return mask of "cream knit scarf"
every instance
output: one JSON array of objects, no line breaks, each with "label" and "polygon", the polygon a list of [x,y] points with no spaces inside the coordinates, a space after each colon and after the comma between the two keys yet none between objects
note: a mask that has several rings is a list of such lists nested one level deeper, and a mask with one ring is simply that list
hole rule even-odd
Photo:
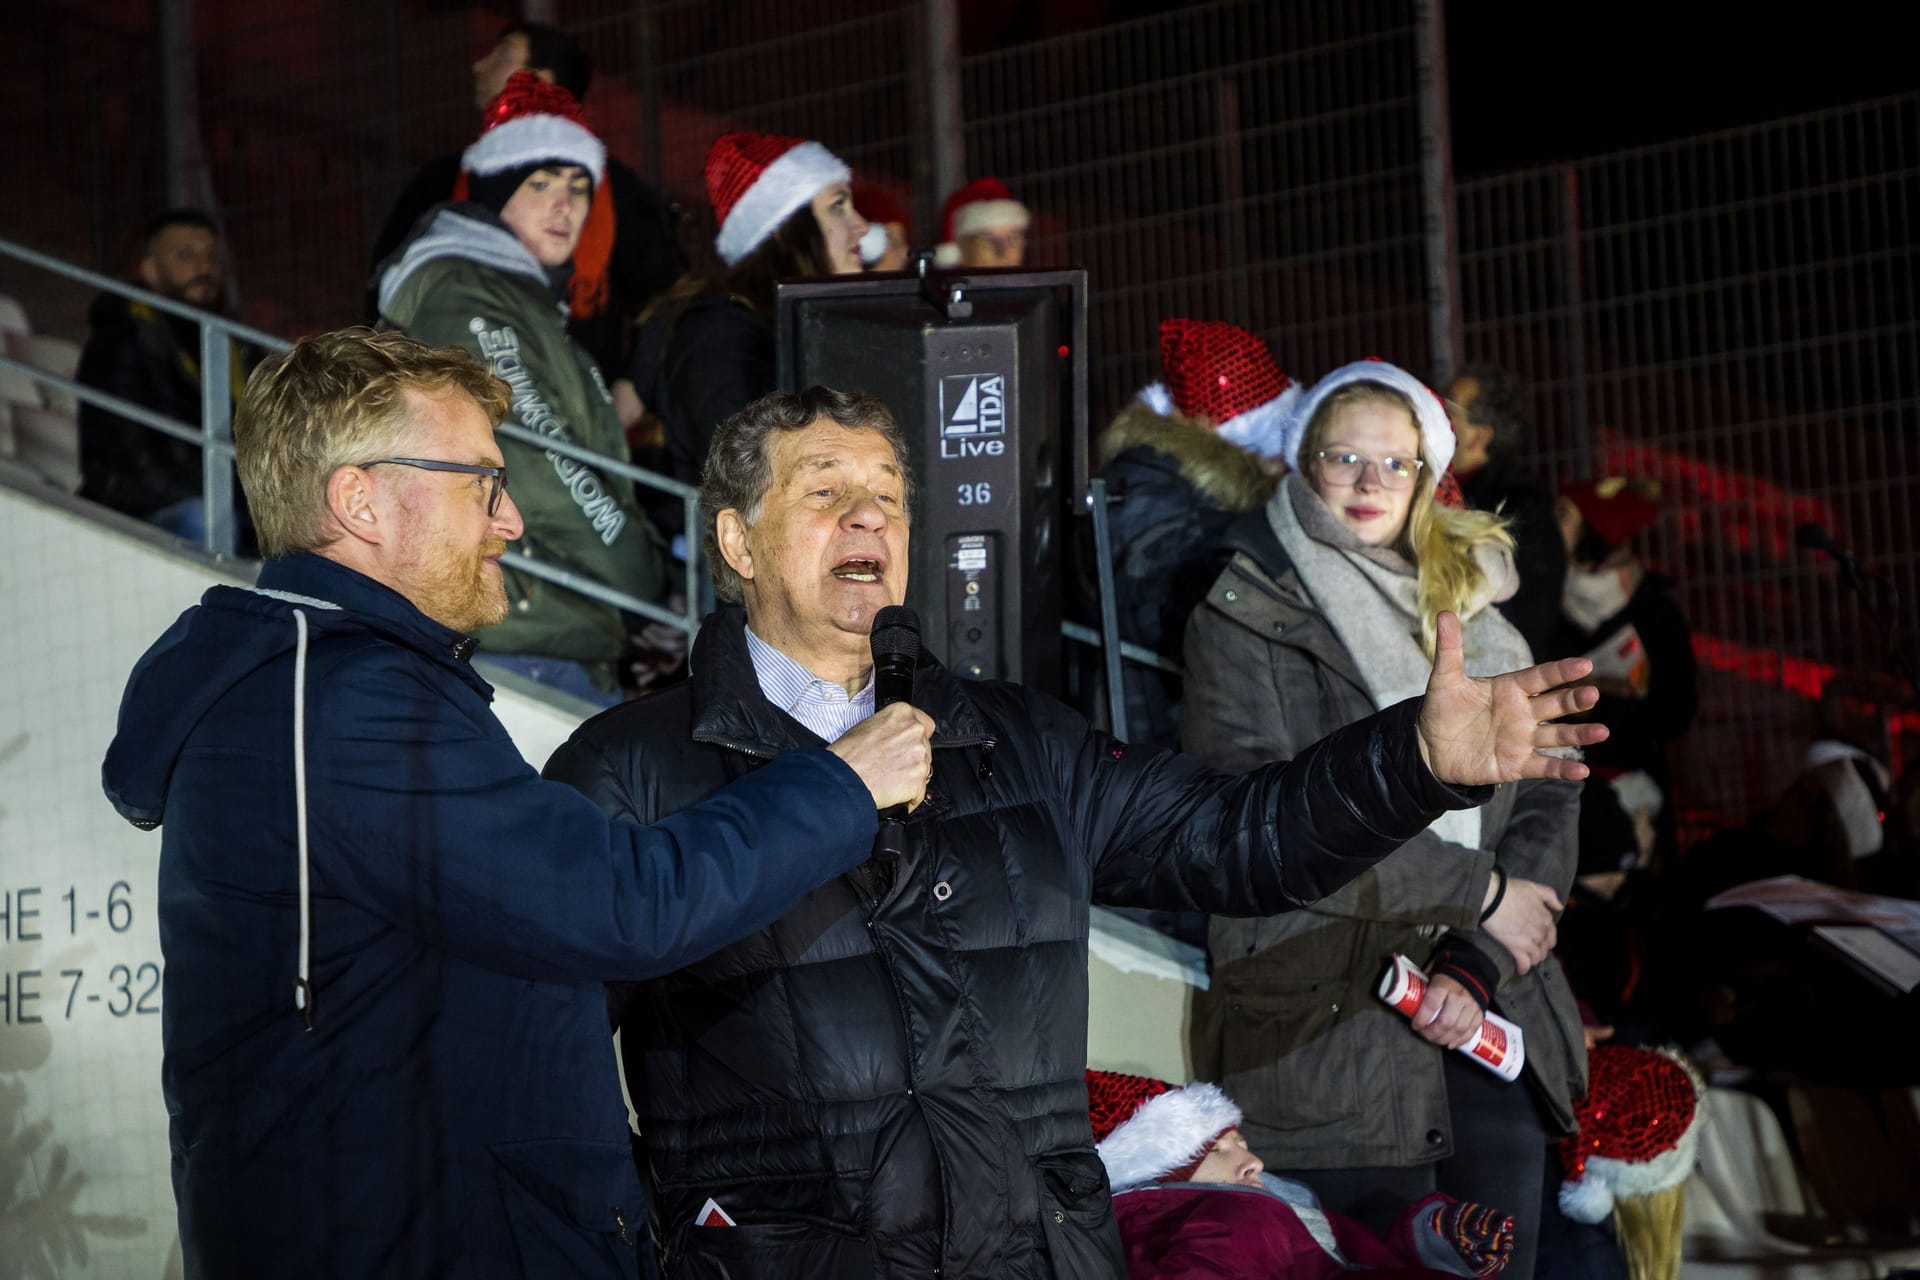
[{"label": "cream knit scarf", "polygon": [[[1393,549],[1366,546],[1340,521],[1298,473],[1289,473],[1266,508],[1270,524],[1313,599],[1359,669],[1377,710],[1425,692],[1431,666],[1420,645],[1416,566]],[[1470,676],[1496,675],[1533,664],[1525,639],[1491,605],[1497,590],[1489,584],[1462,608],[1466,670]],[[1480,810],[1473,809],[1444,812],[1428,829],[1446,841],[1473,848],[1480,848]],[[1511,555],[1502,547],[1485,547],[1479,557],[1488,583],[1509,589],[1513,572]]]}]

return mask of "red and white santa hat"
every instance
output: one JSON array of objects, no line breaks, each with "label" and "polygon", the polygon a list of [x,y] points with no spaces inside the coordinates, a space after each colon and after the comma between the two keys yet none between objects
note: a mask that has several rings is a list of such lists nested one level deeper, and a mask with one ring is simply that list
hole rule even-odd
[{"label": "red and white santa hat", "polygon": [[935,252],[936,265],[949,266],[958,264],[961,256],[958,241],[964,236],[996,231],[1026,230],[1031,224],[1031,213],[1026,206],[1014,198],[1006,184],[998,178],[983,177],[961,187],[949,196],[942,210],[941,237]]},{"label": "red and white santa hat", "polygon": [[1302,392],[1278,367],[1264,342],[1249,331],[1227,323],[1176,318],[1162,321],[1159,333],[1165,383],[1153,383],[1138,393],[1141,400],[1163,415],[1175,412],[1209,421],[1217,435],[1263,458],[1278,456],[1283,430]]},{"label": "red and white santa hat", "polygon": [[818,192],[832,184],[851,181],[851,169],[819,142],[754,132],[734,132],[722,135],[711,145],[705,164],[705,181],[719,231],[714,244],[719,257],[729,266],[737,265],[770,237],[793,213],[807,205]]},{"label": "red and white santa hat", "polygon": [[1662,514],[1657,480],[1610,476],[1594,481],[1562,484],[1562,492],[1576,507],[1587,524],[1610,550],[1625,544],[1632,537],[1657,522]]},{"label": "red and white santa hat", "polygon": [[1564,1178],[1558,1197],[1563,1213],[1581,1222],[1599,1223],[1611,1212],[1616,1198],[1650,1194],[1678,1186],[1690,1175],[1704,1125],[1704,1083],[1696,1070],[1677,1054],[1602,1043],[1589,1050],[1589,1088],[1574,1110],[1578,1132],[1558,1143]]},{"label": "red and white santa hat", "polygon": [[[484,110],[482,134],[462,155],[462,169],[452,194],[455,200],[472,199],[499,213],[533,169],[554,164],[576,165],[588,171],[597,190],[607,168],[605,145],[584,123],[579,103],[567,89],[545,81],[525,69],[515,72]],[[594,199],[572,257],[574,269],[567,286],[570,314],[576,317],[597,315],[610,301],[609,267],[617,230],[610,200]]]},{"label": "red and white santa hat", "polygon": [[1317,410],[1336,390],[1359,381],[1377,383],[1403,393],[1412,404],[1426,465],[1438,476],[1446,473],[1455,451],[1455,435],[1441,398],[1412,374],[1375,356],[1339,367],[1323,376],[1300,401],[1284,433],[1281,450],[1289,468],[1298,469],[1300,448],[1307,428]]},{"label": "red and white santa hat", "polygon": [[473,176],[486,176],[551,162],[576,165],[589,171],[597,188],[606,168],[606,148],[599,138],[584,124],[579,103],[567,89],[541,80],[530,71],[515,71],[501,91],[486,105],[482,134],[462,153],[462,171]]},{"label": "red and white santa hat", "polygon": [[1374,382],[1401,392],[1411,403],[1420,435],[1424,461],[1436,476],[1437,500],[1448,507],[1464,506],[1458,483],[1449,470],[1456,444],[1453,426],[1440,397],[1414,375],[1375,356],[1339,367],[1323,376],[1299,401],[1288,423],[1283,427],[1280,452],[1290,470],[1299,470],[1299,452],[1308,426],[1323,402],[1341,387],[1359,382]]},{"label": "red and white santa hat", "polygon": [[1220,1136],[1240,1123],[1242,1112],[1215,1084],[1197,1083],[1181,1088],[1151,1077],[1091,1069],[1085,1073],[1093,1135],[1114,1191],[1168,1178],[1190,1176]]}]

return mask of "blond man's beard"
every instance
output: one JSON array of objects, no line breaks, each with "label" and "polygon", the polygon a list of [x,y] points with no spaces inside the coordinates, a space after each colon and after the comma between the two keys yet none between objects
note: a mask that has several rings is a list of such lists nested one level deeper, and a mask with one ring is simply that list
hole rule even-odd
[{"label": "blond man's beard", "polygon": [[471,560],[449,565],[440,571],[423,573],[413,593],[415,605],[425,614],[451,629],[468,633],[498,624],[507,616],[508,608],[503,579],[498,573],[490,573],[485,557],[501,554],[507,545],[504,540],[494,539],[475,552]]}]

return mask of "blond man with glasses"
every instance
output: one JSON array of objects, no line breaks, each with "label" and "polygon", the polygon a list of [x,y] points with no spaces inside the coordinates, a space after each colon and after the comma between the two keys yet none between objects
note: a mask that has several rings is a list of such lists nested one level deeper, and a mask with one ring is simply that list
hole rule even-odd
[{"label": "blond man with glasses", "polygon": [[499,557],[523,529],[493,430],[508,407],[508,387],[460,349],[430,349],[398,334],[351,330],[304,339],[255,373],[234,423],[235,452],[267,559],[255,588],[214,586],[134,668],[102,775],[109,798],[133,824],[160,828],[158,915],[165,960],[163,1081],[186,1276],[635,1277],[646,1211],[629,1153],[602,982],[665,974],[765,925],[867,855],[879,806],[919,801],[930,762],[928,719],[896,706],[826,749],[799,752],[651,828],[604,817],[573,789],[543,781],[519,755],[490,705],[494,691],[469,663],[479,632],[507,613]]}]

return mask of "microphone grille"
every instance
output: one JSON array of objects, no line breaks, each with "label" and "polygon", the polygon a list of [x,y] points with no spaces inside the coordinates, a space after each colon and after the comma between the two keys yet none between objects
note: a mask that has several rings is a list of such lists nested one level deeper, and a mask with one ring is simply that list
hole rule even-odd
[{"label": "microphone grille", "polygon": [[920,625],[916,611],[906,606],[896,605],[883,608],[876,615],[871,635],[871,651],[876,659],[899,655],[917,658],[920,648]]}]

